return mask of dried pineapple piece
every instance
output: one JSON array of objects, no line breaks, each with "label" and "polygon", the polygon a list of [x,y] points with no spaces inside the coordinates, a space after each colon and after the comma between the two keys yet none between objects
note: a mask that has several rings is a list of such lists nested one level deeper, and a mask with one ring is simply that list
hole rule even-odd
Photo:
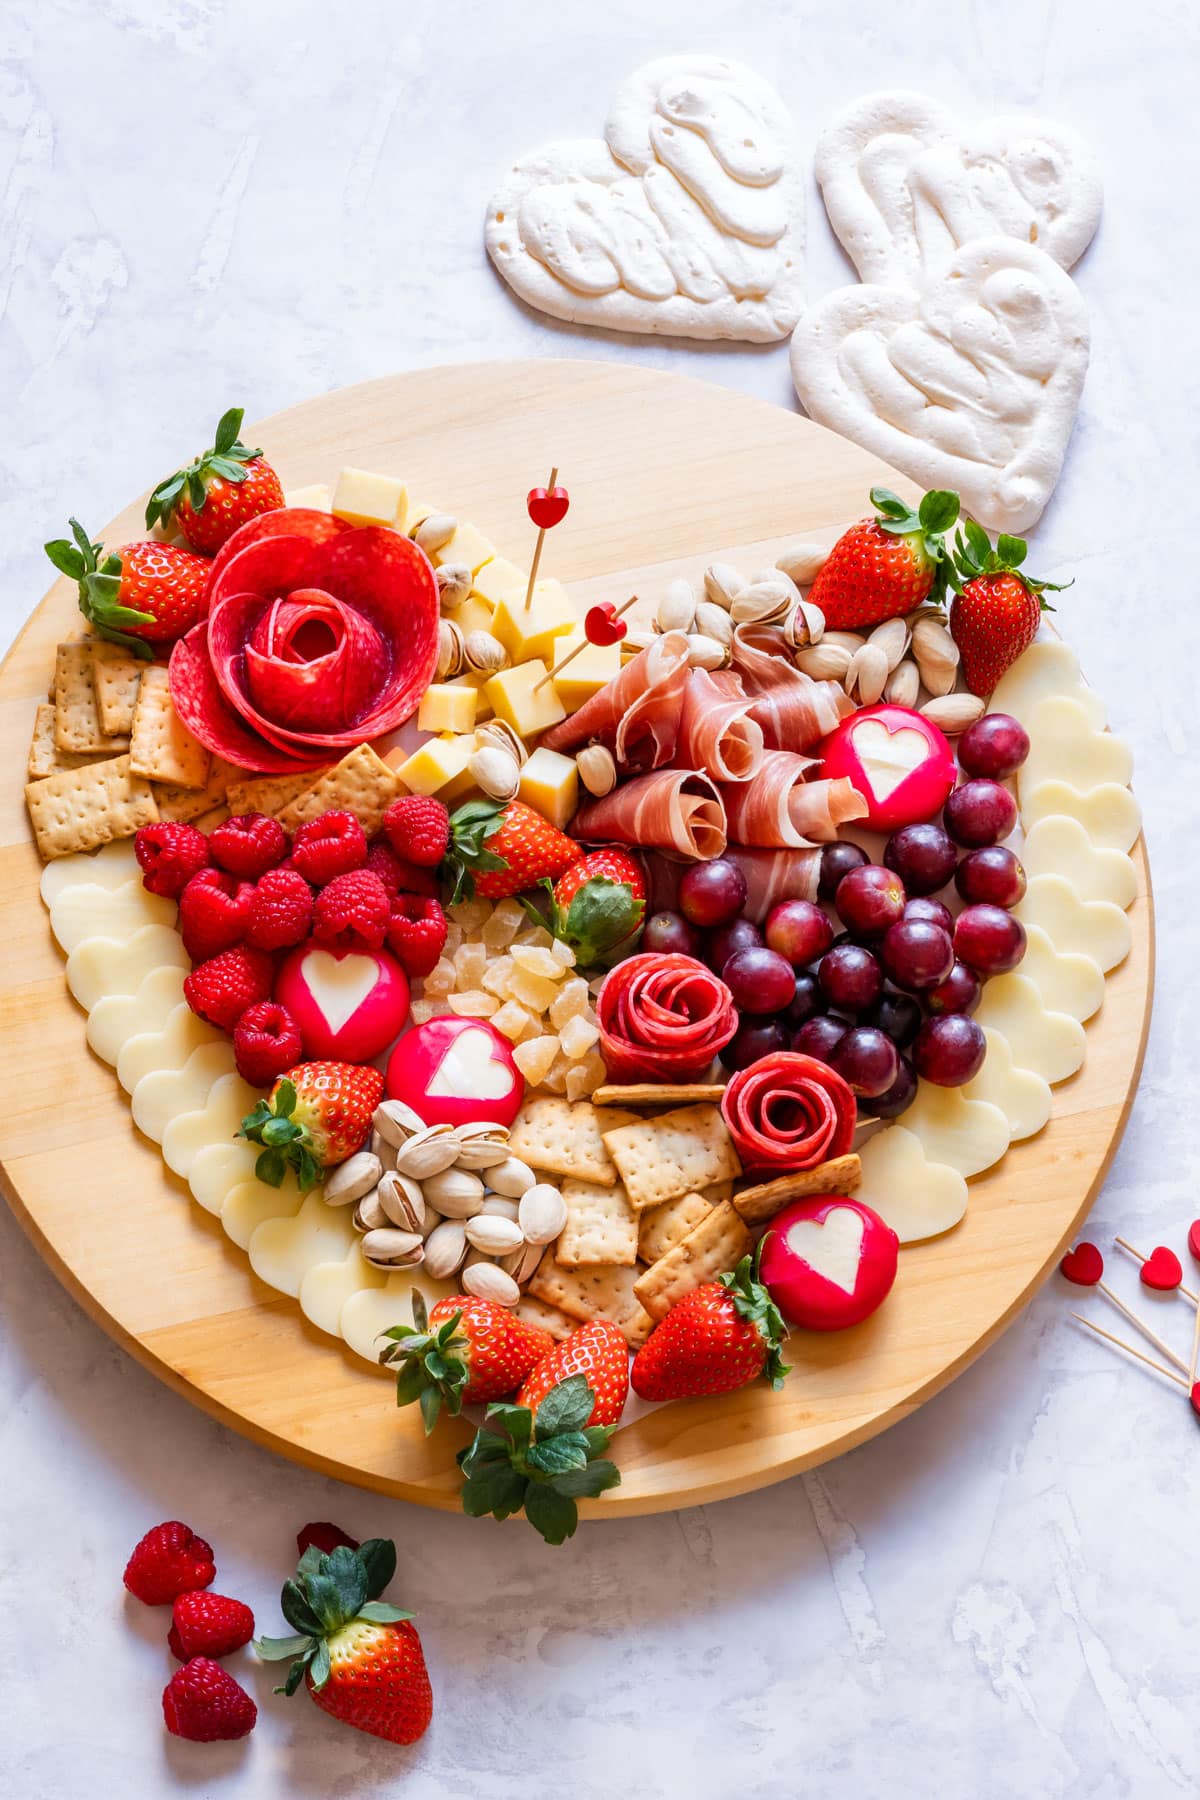
[{"label": "dried pineapple piece", "polygon": [[541,946],[515,943],[509,951],[513,961],[519,968],[553,981],[561,979],[565,966],[549,949]]},{"label": "dried pineapple piece", "polygon": [[451,1011],[458,1017],[490,1018],[497,1010],[500,1003],[495,996],[480,989],[468,989],[448,996],[448,1003]]},{"label": "dried pineapple piece", "polygon": [[502,955],[491,962],[484,973],[481,986],[504,1002],[511,997],[514,966],[509,956]]},{"label": "dried pineapple piece", "polygon": [[541,1086],[559,1055],[559,1045],[556,1036],[538,1036],[516,1046],[513,1053],[514,1061],[529,1085],[535,1088]]},{"label": "dried pineapple piece", "polygon": [[541,1015],[551,1006],[559,991],[557,982],[518,966],[513,972],[510,995]]},{"label": "dried pineapple piece", "polygon": [[568,1021],[576,1017],[587,1015],[591,1011],[587,983],[580,977],[574,976],[564,981],[550,1007],[550,1022],[554,1029],[561,1032]]},{"label": "dried pineapple piece", "polygon": [[576,962],[576,956],[572,947],[563,940],[556,938],[551,946],[551,953],[558,962],[566,969],[574,968]]},{"label": "dried pineapple piece", "polygon": [[541,1032],[541,1019],[514,1000],[508,999],[491,1017],[491,1024],[515,1045],[528,1038]]},{"label": "dried pineapple piece", "polygon": [[447,909],[448,915],[462,930],[466,934],[470,935],[480,931],[491,915],[491,907],[489,901],[474,899],[453,904]]},{"label": "dried pineapple piece", "polygon": [[514,899],[504,899],[497,904],[481,932],[482,940],[490,951],[506,949],[512,942],[524,924],[526,916],[522,907]]},{"label": "dried pineapple piece", "polygon": [[478,989],[486,971],[489,959],[489,954],[486,945],[478,939],[466,939],[455,954],[454,963],[457,986],[463,991]]},{"label": "dried pineapple piece", "polygon": [[423,979],[424,994],[430,998],[444,996],[452,992],[456,984],[456,972],[454,963],[443,956]]},{"label": "dried pineapple piece", "polygon": [[581,1016],[577,1015],[568,1020],[560,1031],[560,1043],[563,1054],[572,1062],[580,1060],[599,1041],[599,1026],[589,1022]]}]

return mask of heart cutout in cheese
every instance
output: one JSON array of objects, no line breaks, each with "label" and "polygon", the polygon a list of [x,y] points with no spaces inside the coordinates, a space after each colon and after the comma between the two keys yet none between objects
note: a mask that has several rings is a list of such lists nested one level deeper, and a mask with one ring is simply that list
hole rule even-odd
[{"label": "heart cutout in cheese", "polygon": [[1055,637],[1041,637],[1032,644],[1002,677],[991,698],[988,710],[1012,715],[1028,729],[1035,708],[1042,699],[1056,695],[1064,695],[1079,701],[1098,730],[1107,723],[1107,710],[1101,697],[1084,682],[1076,653],[1067,643]]},{"label": "heart cutout in cheese", "polygon": [[896,1123],[868,1139],[861,1149],[861,1180],[854,1197],[870,1206],[896,1233],[902,1245],[925,1240],[949,1230],[959,1222],[967,1209],[968,1191],[965,1179],[954,1168],[927,1158],[920,1137]]},{"label": "heart cutout in cheese", "polygon": [[332,1032],[336,1033],[344,1027],[372,992],[379,980],[379,966],[373,958],[351,953],[338,957],[324,950],[313,950],[305,956],[303,968],[304,980]]},{"label": "heart cutout in cheese", "polygon": [[903,727],[893,732],[881,719],[867,719],[852,731],[853,745],[876,799],[881,802],[887,800],[895,791],[930,755],[930,745],[926,737],[911,727]]},{"label": "heart cutout in cheese", "polygon": [[861,1213],[846,1207],[836,1207],[827,1212],[823,1221],[813,1219],[797,1221],[785,1232],[788,1248],[818,1275],[851,1296],[857,1285],[863,1239],[865,1234],[865,1221]]},{"label": "heart cutout in cheese", "polygon": [[438,1098],[476,1096],[481,1100],[505,1098],[513,1092],[512,1071],[494,1055],[494,1041],[488,1033],[478,1029],[469,1029],[460,1032],[453,1038],[427,1085],[428,1094]]}]

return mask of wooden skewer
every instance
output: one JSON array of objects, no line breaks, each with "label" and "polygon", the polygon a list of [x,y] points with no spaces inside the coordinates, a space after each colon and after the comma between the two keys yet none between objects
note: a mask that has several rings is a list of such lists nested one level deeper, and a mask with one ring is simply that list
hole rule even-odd
[{"label": "wooden skewer", "polygon": [[[563,669],[587,648],[592,647],[585,635],[584,641],[578,645],[546,674],[533,688],[534,694],[558,676]],[[634,594],[621,608],[617,609],[614,616],[620,618],[638,602],[638,595]]]},{"label": "wooden skewer", "polygon": [[1194,1388],[1197,1380],[1197,1368],[1200,1361],[1200,1307],[1197,1307],[1196,1319],[1188,1373],[1189,1395]]},{"label": "wooden skewer", "polygon": [[1135,1314],[1130,1310],[1114,1291],[1102,1281],[1096,1284],[1099,1290],[1109,1301],[1142,1335],[1165,1355],[1181,1371],[1186,1373],[1187,1365],[1182,1359]]},{"label": "wooden skewer", "polygon": [[[526,611],[531,606],[532,594],[536,580],[546,534],[546,527],[539,527],[524,604]],[[547,485],[547,492],[552,491],[557,483],[558,467],[552,468]]]},{"label": "wooden skewer", "polygon": [[1082,1315],[1072,1311],[1070,1316],[1075,1319],[1087,1329],[1182,1388],[1187,1392],[1187,1385],[1182,1378],[1144,1354],[1135,1347],[1104,1330]]},{"label": "wooden skewer", "polygon": [[[1146,1256],[1121,1236],[1115,1236],[1115,1243],[1136,1259],[1139,1263],[1144,1264],[1149,1260]],[[1177,1290],[1192,1302],[1200,1310],[1200,1295],[1198,1295],[1181,1282]]]}]

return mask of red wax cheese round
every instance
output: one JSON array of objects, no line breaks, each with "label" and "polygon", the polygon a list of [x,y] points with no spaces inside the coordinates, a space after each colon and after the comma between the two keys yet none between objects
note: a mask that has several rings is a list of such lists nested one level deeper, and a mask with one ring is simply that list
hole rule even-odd
[{"label": "red wax cheese round", "polygon": [[335,952],[311,939],[288,953],[276,977],[274,998],[291,1012],[300,1029],[306,1058],[369,1063],[396,1040],[408,1017],[410,996],[407,978],[399,962],[386,950]]},{"label": "red wax cheese round", "polygon": [[895,1232],[866,1204],[846,1196],[836,1195],[797,1200],[784,1208],[773,1221],[764,1240],[759,1277],[786,1318],[796,1326],[819,1331],[839,1330],[859,1323],[876,1310],[890,1292],[897,1270],[899,1241]]},{"label": "red wax cheese round", "polygon": [[953,751],[942,731],[918,713],[899,705],[877,705],[854,712],[823,742],[821,776],[828,778],[848,777],[868,806],[867,826],[886,831],[937,817],[955,783],[956,769]]},{"label": "red wax cheese round", "polygon": [[520,1107],[524,1092],[524,1079],[515,1064],[509,1042],[483,1019],[436,1017],[406,1034],[396,1047],[388,1063],[386,1085],[388,1095],[411,1106],[429,1124],[448,1124],[454,1127],[483,1119],[511,1126]]}]

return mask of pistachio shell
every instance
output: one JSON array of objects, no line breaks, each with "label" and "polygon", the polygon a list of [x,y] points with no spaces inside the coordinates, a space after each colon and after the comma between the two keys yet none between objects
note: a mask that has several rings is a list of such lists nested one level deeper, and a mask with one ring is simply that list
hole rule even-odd
[{"label": "pistachio shell", "polygon": [[380,1205],[392,1224],[403,1230],[421,1233],[426,1210],[422,1190],[418,1183],[396,1170],[383,1175],[376,1191]]},{"label": "pistachio shell", "polygon": [[508,660],[508,655],[503,645],[489,631],[475,630],[466,635],[464,647],[464,659],[466,667],[477,673],[493,673],[504,668]]},{"label": "pistachio shell", "polygon": [[693,632],[711,638],[720,645],[728,647],[732,640],[732,626],[731,613],[710,601],[702,601],[696,606]]},{"label": "pistachio shell", "polygon": [[919,672],[915,663],[907,659],[900,662],[890,677],[884,689],[884,697],[889,703],[910,708],[915,706],[919,694],[920,684]]},{"label": "pistachio shell", "polygon": [[426,1130],[425,1122],[416,1111],[403,1102],[395,1099],[384,1099],[376,1109],[372,1119],[373,1128],[389,1144],[399,1147],[412,1135]]},{"label": "pistachio shell", "polygon": [[436,675],[439,680],[451,678],[461,673],[464,662],[464,635],[460,627],[452,620],[442,618],[439,623],[438,656],[436,667]]},{"label": "pistachio shell", "polygon": [[376,1186],[384,1172],[381,1159],[367,1149],[356,1153],[328,1173],[323,1185],[323,1197],[327,1204],[341,1206],[355,1203]]},{"label": "pistachio shell", "polygon": [[444,513],[435,513],[428,516],[418,524],[410,535],[415,543],[428,554],[432,555],[450,541],[457,529],[457,519],[452,515]]},{"label": "pistachio shell", "polygon": [[594,796],[601,797],[612,791],[616,784],[617,776],[615,761],[610,751],[603,745],[593,744],[578,752],[575,759],[580,780],[587,791]]},{"label": "pistachio shell", "polygon": [[433,1279],[446,1279],[456,1273],[466,1256],[468,1247],[466,1242],[464,1221],[448,1219],[438,1224],[425,1241],[425,1268]]},{"label": "pistachio shell", "polygon": [[710,565],[704,570],[703,583],[706,596],[710,602],[727,609],[746,584],[744,578],[730,565],[718,562]]},{"label": "pistachio shell", "polygon": [[514,798],[520,783],[520,767],[515,757],[508,751],[487,743],[474,752],[469,760],[468,769],[477,786],[490,797],[499,800],[508,800]]},{"label": "pistachio shell", "polygon": [[468,565],[457,563],[443,563],[435,571],[441,605],[443,609],[457,605],[468,597],[473,583],[473,573]]},{"label": "pistachio shell", "polygon": [[380,1266],[391,1267],[414,1266],[424,1260],[424,1245],[418,1233],[390,1228],[379,1228],[367,1231],[361,1242],[362,1253],[367,1260]]},{"label": "pistachio shell", "polygon": [[468,1293],[504,1306],[514,1306],[519,1302],[521,1295],[517,1282],[496,1264],[485,1260],[481,1260],[464,1268],[462,1278],[463,1289]]},{"label": "pistachio shell", "polygon": [[728,650],[711,637],[694,634],[687,637],[690,666],[713,671],[724,667],[728,659]]},{"label": "pistachio shell", "polygon": [[968,693],[954,693],[932,698],[918,710],[947,735],[957,735],[982,716],[985,710],[984,699]]},{"label": "pistachio shell", "polygon": [[413,1133],[397,1151],[396,1169],[403,1175],[421,1181],[453,1167],[459,1159],[461,1144],[456,1134],[448,1125],[433,1125]]},{"label": "pistachio shell", "polygon": [[696,599],[690,583],[679,579],[669,582],[657,607],[657,622],[660,632],[681,631],[685,632],[691,631],[696,612]]},{"label": "pistachio shell", "polygon": [[779,555],[776,566],[785,573],[800,587],[809,587],[829,557],[829,549],[825,546],[808,543],[797,543],[790,546]]}]

